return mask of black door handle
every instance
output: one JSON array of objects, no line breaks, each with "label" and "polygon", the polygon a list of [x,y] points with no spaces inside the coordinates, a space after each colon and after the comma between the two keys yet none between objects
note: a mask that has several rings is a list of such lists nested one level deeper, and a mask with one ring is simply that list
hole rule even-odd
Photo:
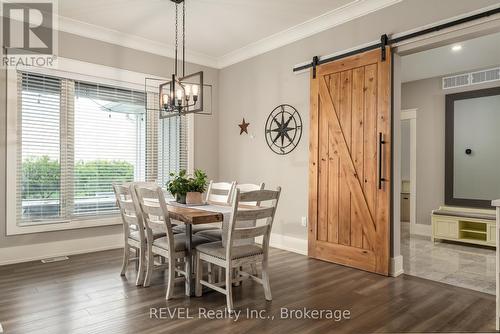
[{"label": "black door handle", "polygon": [[379,178],[378,185],[378,189],[382,189],[382,183],[386,181],[388,181],[383,177],[382,166],[382,156],[383,158],[382,151],[383,145],[387,142],[383,140],[383,136],[382,132],[379,132],[379,138],[378,143],[379,141],[378,150],[378,155],[379,153],[378,162],[378,169],[379,173],[378,174]]}]

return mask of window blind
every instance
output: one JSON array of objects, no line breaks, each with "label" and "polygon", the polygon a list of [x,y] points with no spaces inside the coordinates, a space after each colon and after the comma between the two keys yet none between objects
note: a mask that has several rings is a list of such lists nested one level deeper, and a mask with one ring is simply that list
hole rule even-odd
[{"label": "window blind", "polygon": [[176,117],[160,121],[157,112],[145,109],[146,103],[158,103],[158,95],[92,83],[25,72],[18,72],[18,132],[17,187],[16,191],[18,223],[32,224],[67,221],[118,213],[112,187],[113,183],[148,180],[164,185],[169,181],[170,175],[188,167],[188,124],[185,117]]},{"label": "window blind", "polygon": [[47,219],[55,219],[61,216],[61,162],[60,158],[61,152],[60,111],[61,79],[36,74],[18,73],[18,110],[17,121],[18,125],[17,168],[17,221],[39,221]]},{"label": "window blind", "polygon": [[75,82],[74,117],[74,133],[69,135],[74,138],[74,197],[75,206],[73,212],[75,216],[84,215],[97,215],[116,211],[115,201],[112,184],[130,182],[136,180],[144,180],[144,159],[145,145],[145,108],[144,93],[83,82]]}]

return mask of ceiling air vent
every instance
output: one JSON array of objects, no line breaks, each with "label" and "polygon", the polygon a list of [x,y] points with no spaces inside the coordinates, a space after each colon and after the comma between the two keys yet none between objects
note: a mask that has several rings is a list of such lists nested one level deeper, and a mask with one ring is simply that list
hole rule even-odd
[{"label": "ceiling air vent", "polygon": [[443,80],[443,89],[448,89],[466,86],[470,85],[470,75],[468,74],[461,74],[463,75],[459,75],[448,77],[444,77]]},{"label": "ceiling air vent", "polygon": [[442,89],[450,89],[454,88],[467,86],[484,83],[500,80],[500,67],[468,73],[447,77],[442,78]]},{"label": "ceiling air vent", "polygon": [[500,68],[493,68],[495,69],[490,69],[471,73],[471,84],[476,84],[500,80]]}]

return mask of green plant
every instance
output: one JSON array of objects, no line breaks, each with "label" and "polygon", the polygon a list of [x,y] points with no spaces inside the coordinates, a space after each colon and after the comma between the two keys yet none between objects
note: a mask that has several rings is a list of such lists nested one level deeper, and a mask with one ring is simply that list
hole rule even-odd
[{"label": "green plant", "polygon": [[22,162],[22,199],[53,199],[59,197],[60,189],[60,176],[61,174],[59,161],[51,159],[47,156],[43,156],[38,158],[29,158]]},{"label": "green plant", "polygon": [[79,161],[75,163],[75,169],[74,173],[75,181],[75,193],[77,197],[92,197],[99,193],[113,192],[112,184],[130,182],[134,180],[134,166],[126,161],[95,160],[91,161]]},{"label": "green plant", "polygon": [[201,193],[205,192],[207,184],[207,176],[205,172],[199,169],[196,169],[192,178],[189,179],[189,192],[199,192]]},{"label": "green plant", "polygon": [[178,174],[172,173],[170,173],[171,179],[167,184],[167,189],[172,195],[178,199],[181,197],[186,195],[186,194],[189,190],[189,180],[187,175],[187,171],[183,169],[184,170],[180,170]]},{"label": "green plant", "polygon": [[[93,161],[79,161],[75,163],[74,170],[74,189],[75,197],[94,197],[99,193],[109,193],[113,191],[112,184],[117,183],[129,182],[134,180],[134,166],[128,162],[123,161],[95,160]],[[35,158],[31,157],[23,161],[22,166],[22,199],[30,200],[41,199],[57,199],[60,195],[60,185],[61,167],[58,160],[51,159],[47,156],[44,156]]]},{"label": "green plant", "polygon": [[180,170],[178,174],[172,173],[169,175],[173,178],[167,183],[167,190],[175,197],[177,201],[183,202],[187,193],[190,192],[203,192],[206,190],[207,182],[207,177],[206,173],[201,170],[197,169],[192,177],[188,176],[187,171],[183,169],[184,170]]}]

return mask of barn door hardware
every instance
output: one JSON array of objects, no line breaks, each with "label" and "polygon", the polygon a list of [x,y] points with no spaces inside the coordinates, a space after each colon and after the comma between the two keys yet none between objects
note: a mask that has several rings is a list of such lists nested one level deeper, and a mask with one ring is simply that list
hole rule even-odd
[{"label": "barn door hardware", "polygon": [[319,58],[318,56],[314,56],[312,61],[313,73],[313,79],[317,78],[316,77],[316,69],[319,62]]},{"label": "barn door hardware", "polygon": [[380,40],[381,56],[381,60],[384,61],[386,60],[386,46],[388,45],[389,39],[387,34],[383,34],[385,35],[382,35]]}]

